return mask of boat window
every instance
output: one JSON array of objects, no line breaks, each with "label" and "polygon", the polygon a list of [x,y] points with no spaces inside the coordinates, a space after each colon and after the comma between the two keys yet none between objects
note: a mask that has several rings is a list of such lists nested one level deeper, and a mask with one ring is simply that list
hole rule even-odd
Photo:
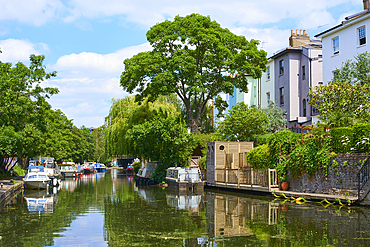
[{"label": "boat window", "polygon": [[46,180],[47,176],[45,175],[39,175],[39,178],[45,178]]},{"label": "boat window", "polygon": [[37,177],[37,175],[31,175],[27,178],[30,179],[36,179]]}]

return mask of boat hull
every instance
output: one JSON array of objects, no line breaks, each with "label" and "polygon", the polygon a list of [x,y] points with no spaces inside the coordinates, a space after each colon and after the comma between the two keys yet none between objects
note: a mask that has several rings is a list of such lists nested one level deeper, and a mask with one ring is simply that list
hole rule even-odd
[{"label": "boat hull", "polygon": [[24,181],[26,189],[46,189],[48,186],[50,182],[50,180],[45,180],[47,181]]}]

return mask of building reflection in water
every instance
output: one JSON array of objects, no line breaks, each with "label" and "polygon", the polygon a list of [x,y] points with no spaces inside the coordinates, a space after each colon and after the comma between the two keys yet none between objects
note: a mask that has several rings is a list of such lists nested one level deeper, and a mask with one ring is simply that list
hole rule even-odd
[{"label": "building reflection in water", "polygon": [[247,226],[247,221],[251,221],[258,222],[269,225],[273,225],[277,223],[278,212],[279,204],[272,202],[264,201],[256,199],[245,198],[232,195],[208,192],[206,193],[207,209],[206,207],[207,220],[207,225],[208,237],[217,239],[219,238],[239,236],[246,236],[253,235],[252,231]]}]

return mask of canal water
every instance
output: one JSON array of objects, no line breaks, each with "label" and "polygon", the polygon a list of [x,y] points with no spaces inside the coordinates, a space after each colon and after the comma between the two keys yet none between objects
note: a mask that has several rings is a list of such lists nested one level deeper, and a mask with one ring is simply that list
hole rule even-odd
[{"label": "canal water", "polygon": [[79,179],[62,181],[60,188],[48,191],[26,191],[17,195],[10,203],[0,210],[0,246],[370,246],[370,208],[335,206],[324,207],[318,203],[299,204],[289,201],[275,200],[271,197],[255,196],[205,190],[204,193],[181,194],[177,191],[158,187],[137,187],[132,176],[121,175],[119,170],[112,170],[106,173],[85,176]]}]

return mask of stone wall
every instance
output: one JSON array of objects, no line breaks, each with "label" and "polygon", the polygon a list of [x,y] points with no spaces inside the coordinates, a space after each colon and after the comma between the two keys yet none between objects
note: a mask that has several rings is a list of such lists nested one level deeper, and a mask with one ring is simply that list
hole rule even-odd
[{"label": "stone wall", "polygon": [[327,179],[322,172],[317,172],[314,176],[310,177],[306,174],[299,178],[294,178],[288,173],[289,190],[294,191],[300,192],[315,193],[321,193],[337,195],[343,195],[347,192],[352,196],[357,196],[358,180],[357,175],[362,166],[362,161],[370,157],[370,154],[341,154],[334,158],[338,163],[338,166],[334,167],[333,165],[329,167]]}]

